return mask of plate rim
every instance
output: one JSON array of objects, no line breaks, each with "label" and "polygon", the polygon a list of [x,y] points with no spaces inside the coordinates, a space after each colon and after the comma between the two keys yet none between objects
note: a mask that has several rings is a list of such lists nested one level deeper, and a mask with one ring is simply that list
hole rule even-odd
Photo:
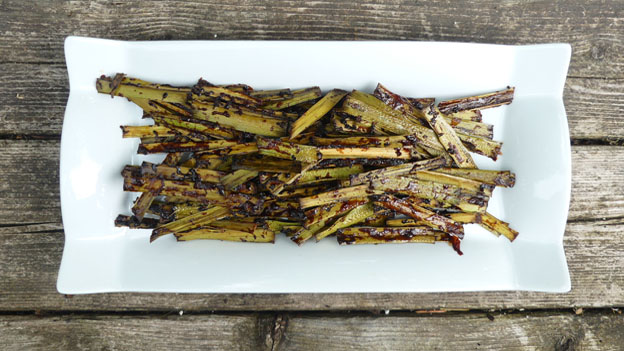
[{"label": "plate rim", "polygon": [[[186,40],[164,41],[127,41],[85,37],[79,36],[70,36],[65,39],[65,50],[68,73],[70,69],[68,55],[68,46],[79,44],[82,40],[88,43],[95,41],[117,45],[132,45],[136,44],[143,45],[166,45],[183,43],[184,45],[221,43],[218,45],[235,44],[249,44],[260,45],[268,43],[288,44],[293,43],[316,43],[337,43],[342,45],[346,43],[358,45],[367,45],[374,43],[416,44],[421,43],[446,45],[450,44],[474,46],[491,46],[515,48],[540,48],[555,47],[561,49],[568,58],[563,58],[566,64],[564,71],[568,70],[571,53],[571,46],[566,43],[546,43],[523,45],[454,42],[403,41],[339,41],[335,40],[321,41],[284,41],[274,40],[262,41],[240,40],[232,41],[210,40]],[[480,290],[476,291],[532,291],[565,292],[569,291],[571,287],[569,272],[563,245],[563,239],[571,195],[571,148],[569,142],[564,150],[568,165],[566,186],[567,184],[566,220],[563,224],[564,228],[559,235],[559,242],[562,244],[558,246],[563,257],[567,280],[559,287],[549,290],[508,288]],[[72,240],[77,240],[70,234],[72,230],[65,228],[65,241],[57,285],[57,290],[62,293],[89,293],[135,291],[126,289],[121,286],[108,289],[73,289],[60,283],[63,272],[63,263],[66,257],[66,250],[70,249]],[[63,177],[65,172],[63,166],[63,142],[67,136],[65,132],[67,119],[64,119],[60,151],[61,155],[59,164],[60,170],[60,180],[61,208],[62,212],[67,202],[63,201],[64,193]],[[563,111],[565,128],[561,131],[569,141],[569,134],[567,114],[561,100]],[[564,75],[561,88],[553,93],[562,100],[566,75]],[[69,75],[70,90],[68,100],[68,106],[72,97],[71,74]],[[184,289],[173,291],[166,289],[158,292],[188,292]],[[463,290],[440,290],[445,292],[456,291],[474,291],[476,290]],[[247,293],[244,291],[235,291],[232,293]],[[282,290],[268,293],[283,293]],[[139,291],[142,292],[152,292],[152,290]],[[68,113],[66,108],[65,116]],[[347,293],[349,291],[339,291]]]}]

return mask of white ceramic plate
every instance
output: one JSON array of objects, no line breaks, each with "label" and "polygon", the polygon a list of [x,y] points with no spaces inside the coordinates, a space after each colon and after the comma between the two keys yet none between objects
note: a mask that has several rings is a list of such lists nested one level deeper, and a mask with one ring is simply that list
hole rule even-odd
[{"label": "white ceramic plate", "polygon": [[[566,292],[571,288],[562,242],[569,203],[571,179],[571,160],[568,129],[562,94],[570,57],[569,44],[518,46],[424,42],[345,42],[201,41],[127,42],[71,37],[64,42],[70,86],[61,142],[61,201],[66,240],[57,286],[59,292],[69,294],[122,291],[155,292],[249,292],[265,293],[324,292],[425,292],[511,290]],[[145,124],[140,109],[126,100],[96,93],[95,79],[103,74],[110,75],[120,72],[151,81],[174,84],[193,84],[200,76],[214,83],[246,83],[256,88],[303,87],[318,85],[324,90],[333,88],[373,90],[378,81],[401,95],[451,98],[492,91],[511,85],[517,87],[513,104],[483,112],[486,121],[495,124],[495,139],[503,141],[502,156],[496,163],[477,155],[478,166],[488,169],[509,169],[517,174],[517,185],[511,189],[496,189],[488,210],[521,233],[513,244],[502,236],[498,238],[475,225],[467,226],[460,257],[447,244],[409,244],[341,247],[332,238],[299,247],[280,235],[274,245],[209,241],[178,243],[170,236],[149,244],[149,231],[114,228],[113,221],[119,212],[128,214],[134,194],[123,193],[120,171],[125,164],[140,164],[142,158],[136,155],[137,140],[122,139],[119,125]]]}]

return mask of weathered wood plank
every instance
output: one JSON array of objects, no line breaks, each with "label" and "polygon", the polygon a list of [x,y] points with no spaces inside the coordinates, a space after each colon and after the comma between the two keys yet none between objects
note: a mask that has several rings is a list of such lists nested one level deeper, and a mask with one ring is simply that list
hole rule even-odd
[{"label": "weathered wood plank", "polygon": [[607,218],[624,217],[624,155],[620,155],[624,149],[620,147],[588,146],[584,147],[572,146],[572,192],[568,220],[583,220],[589,218],[595,218],[602,219]]},{"label": "weathered wood plank", "polygon": [[265,343],[261,329],[263,323],[267,326],[272,322],[256,315],[230,315],[174,316],[87,316],[36,317],[32,316],[0,316],[0,342],[3,350],[164,350],[248,350],[253,351],[270,349]]},{"label": "weathered wood plank", "polygon": [[622,98],[624,94],[624,80],[587,79],[577,78],[567,78],[564,90],[564,103],[568,119],[571,139],[622,139],[624,135],[624,102]]},{"label": "weathered wood plank", "polygon": [[548,350],[620,350],[624,342],[624,319],[621,315],[607,314],[593,314],[578,316],[567,313],[535,313],[531,314],[491,315],[493,321],[484,314],[465,314],[418,317],[412,315],[393,317],[336,317],[296,316],[288,318],[285,330],[278,350],[415,350]]},{"label": "weathered wood plank", "polygon": [[47,317],[23,316],[0,316],[0,342],[5,350],[55,350],[94,349],[117,350],[135,349],[166,350],[208,349],[223,350],[398,350],[471,350],[475,349],[504,350],[619,350],[624,341],[624,317],[613,313],[587,313],[580,315],[563,312],[526,313],[504,314],[467,313],[430,316],[410,313],[389,316],[335,315],[283,315],[276,332],[270,333],[271,318],[264,315],[103,316],[80,315]]},{"label": "weathered wood plank", "polygon": [[35,140],[37,141],[0,140],[0,180],[0,224],[20,224],[49,222],[60,223],[59,172],[59,153],[60,141],[51,141]]},{"label": "weathered wood plank", "polygon": [[0,134],[9,135],[31,134],[40,135],[61,135],[63,119],[69,91],[67,72],[65,65],[59,64],[0,64]]},{"label": "weathered wood plank", "polygon": [[[64,64],[0,64],[0,126],[0,134],[57,135],[61,133],[64,113],[68,95],[67,73]],[[564,97],[570,128],[571,139],[611,139],[624,137],[624,104],[621,97],[624,93],[624,80],[614,79],[568,78],[564,92]]]},{"label": "weathered wood plank", "polygon": [[[0,185],[0,224],[61,223],[59,191],[59,141],[25,140],[0,140],[0,177],[5,180]],[[572,198],[568,220],[581,220],[624,217],[624,148],[615,146],[572,146],[573,174],[572,179]]]},{"label": "weathered wood plank", "polygon": [[[62,250],[63,238],[58,196],[58,141],[16,141],[2,140],[0,144],[3,152],[0,156],[0,171],[5,182],[0,185],[0,216],[4,225],[0,229],[0,282],[0,309],[17,310],[47,309],[54,310],[87,310],[95,308],[105,310],[120,310],[169,308],[239,310],[268,309],[373,309],[385,308],[400,309],[425,308],[497,308],[589,306],[596,307],[624,305],[624,274],[618,267],[624,266],[624,259],[621,255],[624,229],[623,202],[624,177],[620,165],[624,164],[624,157],[620,147],[592,146],[573,146],[574,170],[572,204],[565,242],[572,279],[573,289],[570,294],[559,295],[515,292],[504,293],[452,294],[425,295],[421,294],[357,294],[319,295],[165,295],[143,294],[113,294],[90,296],[78,296],[67,300],[55,292],[55,283]],[[609,171],[602,171],[609,164]]]},{"label": "weathered wood plank", "polygon": [[482,42],[512,44],[555,42],[571,42],[574,51],[570,72],[571,76],[624,78],[624,56],[622,52],[624,44],[624,26],[622,21],[624,5],[621,1],[569,1],[565,2],[489,1],[482,2],[439,0],[425,2],[394,1],[381,4],[377,1],[353,2],[326,0],[311,2],[273,1],[267,4],[243,1],[153,1],[113,2],[101,0],[97,1],[52,1],[38,2],[4,1],[0,4],[0,55],[2,62],[63,62],[63,38],[68,35],[77,35],[136,40],[178,39],[333,40],[429,40]]},{"label": "weathered wood plank", "polygon": [[42,226],[31,226],[26,230],[20,227],[2,228],[0,234],[0,310],[14,311],[35,310],[81,310],[116,311],[139,310],[143,311],[181,309],[193,311],[219,310],[223,311],[282,310],[315,310],[450,309],[462,308],[483,309],[596,307],[624,306],[624,257],[624,218],[614,220],[569,222],[565,233],[564,242],[572,283],[572,291],[566,294],[514,292],[451,293],[429,294],[129,294],[125,293],[86,295],[78,295],[68,298],[56,292],[56,279],[62,252],[64,239],[62,231],[42,231]]}]

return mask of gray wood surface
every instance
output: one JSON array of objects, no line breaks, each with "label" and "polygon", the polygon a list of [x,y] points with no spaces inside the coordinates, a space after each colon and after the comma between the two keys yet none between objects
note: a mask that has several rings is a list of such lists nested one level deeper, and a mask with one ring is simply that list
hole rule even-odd
[{"label": "gray wood surface", "polygon": [[62,251],[63,233],[52,224],[44,224],[25,226],[30,233],[11,233],[7,227],[0,236],[0,280],[4,284],[0,298],[0,310],[11,311],[53,310],[112,311],[144,311],[182,309],[191,311],[314,310],[371,310],[456,309],[460,308],[483,309],[520,309],[624,306],[624,272],[620,269],[624,264],[621,253],[623,248],[621,242],[623,221],[619,219],[595,224],[580,222],[568,224],[564,243],[572,280],[572,292],[565,294],[518,292],[442,293],[432,294],[139,294],[125,293],[65,296],[58,294],[55,287],[57,273]]},{"label": "gray wood surface", "polygon": [[[60,223],[59,178],[59,158],[60,142],[53,140],[0,140],[0,147],[3,151],[0,155],[0,164],[7,166],[0,168],[0,175],[7,181],[0,183],[0,225],[5,224],[35,223],[48,222]],[[573,221],[595,221],[624,217],[624,168],[616,166],[624,163],[624,148],[617,146],[579,145],[572,147],[572,195],[568,220]]]},{"label": "gray wood surface", "polygon": [[[623,316],[610,308],[624,306],[624,91],[624,2],[619,0],[601,1],[468,1],[434,0],[425,2],[320,0],[315,2],[274,0],[264,2],[226,1],[38,1],[0,0],[0,171],[0,345],[6,350],[39,349],[195,349],[288,350],[357,349],[391,350],[412,349],[475,349],[620,350],[624,344]],[[507,292],[419,294],[103,294],[67,297],[56,293],[55,285],[64,240],[59,197],[59,145],[68,87],[62,42],[68,34],[127,40],[213,39],[292,40],[431,40],[515,44],[567,42],[572,45],[572,58],[564,93],[572,141],[573,177],[572,201],[564,241],[572,282],[570,294]],[[492,312],[493,322],[485,313],[457,312],[430,315],[407,312],[382,316],[363,313],[349,314],[343,311],[432,310],[442,309],[525,310],[507,315]],[[575,315],[568,310],[580,307],[599,307],[601,311]],[[335,313],[297,313],[305,310],[331,311]],[[206,314],[212,310],[243,313]],[[197,314],[179,316],[180,309]],[[294,311],[282,315],[274,311]]]},{"label": "gray wood surface", "polygon": [[569,312],[503,313],[426,314],[405,313],[376,316],[367,315],[287,314],[274,316],[265,314],[225,315],[209,315],[107,316],[66,315],[49,317],[23,316],[0,316],[0,342],[5,350],[71,350],[78,349],[101,350],[192,350],[199,349],[222,350],[412,350],[599,350],[620,350],[624,342],[624,318],[616,312],[590,313],[575,315]]},{"label": "gray wood surface", "polygon": [[[0,344],[3,350],[166,350],[268,350],[264,337],[270,335],[268,327],[272,321],[258,316],[250,315],[236,316],[232,315],[220,316],[216,315],[190,316],[168,315],[163,314],[159,316],[65,316],[52,317],[14,316],[0,316]],[[267,326],[267,331],[260,330],[261,326]],[[269,336],[268,343],[272,344]]]},{"label": "gray wood surface", "polygon": [[137,40],[204,39],[303,40],[421,40],[464,41],[509,44],[561,42],[572,43],[574,54],[570,72],[571,76],[614,78],[624,78],[624,59],[622,55],[624,28],[621,23],[624,7],[622,1],[527,1],[521,0],[503,1],[491,0],[475,2],[468,1],[436,0],[424,2],[400,1],[358,1],[324,0],[312,2],[279,0],[258,3],[243,1],[151,1],[115,2],[100,0],[96,1],[40,1],[36,2],[2,1],[0,9],[0,20],[7,35],[0,37],[0,56],[3,62],[63,63],[62,41],[66,35],[78,35]]},{"label": "gray wood surface", "polygon": [[[3,103],[0,107],[0,114],[3,122],[0,126],[0,135],[5,134],[16,135],[58,136],[61,132],[63,117],[68,94],[67,72],[64,64],[0,64],[0,99]],[[624,79],[568,78],[564,92],[564,99],[570,127],[570,134],[573,139],[621,139],[624,134],[624,106],[621,102],[621,97],[624,93]]]},{"label": "gray wood surface", "polygon": [[[572,292],[565,294],[506,292],[427,294],[291,294],[262,295],[248,294],[182,294],[178,295],[158,294],[120,294],[80,295],[67,299],[55,291],[55,283],[63,245],[63,236],[58,197],[58,141],[5,140],[0,142],[3,151],[0,155],[0,162],[8,166],[0,169],[4,183],[0,184],[0,217],[5,224],[0,229],[0,281],[5,282],[0,299],[0,310],[93,310],[108,311],[151,310],[183,308],[189,310],[368,310],[386,309],[483,308],[530,308],[607,307],[624,305],[624,227],[624,168],[617,166],[624,164],[624,146],[573,146],[573,186],[569,220],[564,239],[564,243],[572,281]],[[614,166],[605,171],[605,165]]]}]

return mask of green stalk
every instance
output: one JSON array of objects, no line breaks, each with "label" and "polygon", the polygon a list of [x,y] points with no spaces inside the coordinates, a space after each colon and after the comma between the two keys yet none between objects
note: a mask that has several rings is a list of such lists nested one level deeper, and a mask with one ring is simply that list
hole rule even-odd
[{"label": "green stalk", "polygon": [[[385,225],[389,227],[406,227],[423,226],[427,226],[427,222],[425,221],[412,218],[393,218],[395,219],[390,219],[386,220]],[[466,222],[459,221],[458,222],[464,223]]]},{"label": "green stalk", "polygon": [[312,87],[309,88],[292,91],[292,97],[288,99],[276,101],[270,101],[263,105],[262,107],[266,109],[275,110],[281,110],[301,103],[319,98],[322,94],[319,87]]},{"label": "green stalk", "polygon": [[380,193],[396,193],[419,197],[427,199],[432,199],[457,206],[462,210],[466,212],[485,212],[489,197],[481,194],[477,194],[466,191],[456,186],[425,181],[415,179],[406,177],[398,177],[394,178],[382,178],[376,179],[371,182],[371,188]]},{"label": "green stalk", "polygon": [[210,102],[218,100],[219,101],[231,102],[242,105],[248,105],[253,106],[261,104],[262,100],[248,95],[240,91],[233,90],[223,86],[215,86],[201,79],[192,89],[191,99],[194,101]]},{"label": "green stalk", "polygon": [[326,225],[326,222],[319,222],[312,225],[308,228],[302,228],[297,231],[294,235],[289,238],[296,243],[300,246],[301,245],[319,231]]},{"label": "green stalk", "polygon": [[133,229],[153,229],[159,225],[159,220],[152,218],[145,218],[139,219],[134,216],[118,215],[114,222],[116,227],[127,227]]},{"label": "green stalk", "polygon": [[143,162],[141,166],[141,172],[145,175],[156,177],[161,177],[168,180],[191,180],[195,177],[203,182],[214,183],[219,183],[220,179],[224,174],[221,172],[207,169],[191,168],[181,166],[175,167],[169,166],[162,164],[159,165],[148,162]]},{"label": "green stalk", "polygon": [[292,124],[290,139],[293,139],[310,126],[319,120],[337,104],[348,92],[338,89],[334,89],[328,93],[309,109]]},{"label": "green stalk", "polygon": [[220,139],[233,139],[235,135],[234,131],[214,123],[197,120],[192,121],[187,119],[182,119],[164,115],[152,114],[150,116],[156,123],[170,127],[175,127],[213,137]]},{"label": "green stalk", "polygon": [[209,226],[215,228],[220,228],[234,230],[241,231],[249,233],[254,233],[258,226],[258,224],[253,222],[242,222],[230,217],[230,219],[224,219],[215,221],[210,223]]},{"label": "green stalk", "polygon": [[[392,92],[381,84],[378,84],[373,95],[394,109],[402,112],[406,117],[414,122],[419,122],[411,117],[418,117],[422,123],[429,125],[427,118],[421,111],[433,104],[435,99],[408,99]],[[470,121],[466,121],[461,118],[453,117],[442,115],[445,121],[456,131],[491,139],[493,135],[493,126],[483,123]]]},{"label": "green stalk", "polygon": [[157,137],[176,136],[181,134],[170,128],[164,126],[152,125],[147,126],[119,126],[122,130],[122,138],[136,138],[153,137]]},{"label": "green stalk", "polygon": [[258,176],[258,172],[250,170],[237,170],[221,177],[220,182],[227,190],[231,190],[236,187]]},{"label": "green stalk", "polygon": [[359,206],[367,203],[369,199],[365,198],[358,198],[317,207],[309,210],[305,212],[306,220],[303,225],[306,229],[317,223],[326,222],[335,217],[343,214]]},{"label": "green stalk", "polygon": [[363,172],[363,165],[355,165],[347,167],[324,168],[318,169],[313,169],[302,172],[301,177],[293,184],[300,185],[307,185],[330,181],[341,180],[347,179],[351,176]]},{"label": "green stalk", "polygon": [[291,189],[284,189],[276,196],[281,199],[285,198],[304,197],[313,195],[321,192],[327,189],[327,185],[322,185],[318,186],[309,186],[299,187]]},{"label": "green stalk", "polygon": [[444,241],[446,234],[436,231],[429,227],[421,226],[415,227],[394,228],[390,227],[353,227],[342,229],[338,232],[337,237],[339,244],[343,245],[358,244],[404,243],[429,243],[433,244],[437,241]]},{"label": "green stalk", "polygon": [[485,109],[500,106],[506,104],[510,104],[513,100],[515,88],[509,86],[507,89],[490,93],[456,99],[443,101],[438,104],[440,111],[444,113],[450,113],[459,111]]},{"label": "green stalk", "polygon": [[370,189],[368,185],[359,185],[355,186],[343,188],[306,197],[299,198],[300,204],[302,209],[324,205],[338,201],[344,201],[356,198],[369,197],[367,196],[384,193],[375,189]]},{"label": "green stalk", "polygon": [[342,186],[353,186],[369,182],[375,179],[396,177],[401,175],[405,175],[414,172],[422,170],[433,169],[446,165],[446,159],[439,157],[418,161],[374,170],[358,174],[351,177],[349,179],[342,182]]},{"label": "green stalk", "polygon": [[389,195],[384,195],[377,200],[376,204],[395,211],[421,221],[426,225],[436,230],[441,231],[458,236],[460,239],[463,238],[464,232],[462,224],[443,216],[437,214],[413,203],[408,199],[399,199]]},{"label": "green stalk", "polygon": [[216,140],[215,141],[199,142],[185,142],[181,143],[173,142],[169,142],[146,144],[140,144],[137,152],[140,154],[161,153],[170,152],[194,152],[218,149],[222,149],[238,145],[238,141]]},{"label": "green stalk", "polygon": [[440,142],[444,147],[446,151],[455,162],[459,168],[477,168],[472,158],[453,129],[440,115],[439,111],[430,105],[423,110],[423,113],[429,124],[436,134]]},{"label": "green stalk", "polygon": [[451,219],[463,223],[475,223],[480,225],[497,236],[503,235],[504,236],[511,241],[515,240],[519,233],[510,227],[508,223],[498,219],[490,214],[486,212],[484,213],[458,213],[450,214]]},{"label": "green stalk", "polygon": [[202,239],[205,240],[216,240],[242,242],[269,243],[274,243],[275,237],[275,233],[269,230],[263,229],[256,229],[253,233],[225,228],[202,227],[184,232],[174,233],[175,236],[178,241],[186,241]]},{"label": "green stalk", "polygon": [[428,171],[418,171],[412,174],[417,179],[427,181],[431,181],[437,183],[453,185],[460,188],[470,191],[474,193],[483,193],[488,196],[491,196],[492,187],[477,181],[469,179],[446,174],[433,171]]},{"label": "green stalk", "polygon": [[[209,150],[201,151],[197,151],[194,155],[200,159],[200,163],[207,160],[217,158],[222,158],[235,155],[241,155],[254,154],[258,152],[257,143],[252,142],[248,143],[238,143],[232,146],[228,147]],[[224,169],[218,168],[219,170],[228,171],[231,167],[231,159],[229,163],[220,165]]]},{"label": "green stalk", "polygon": [[367,218],[373,216],[375,213],[372,203],[367,203],[357,207],[350,211],[345,215],[337,219],[333,224],[323,231],[316,234],[315,236],[317,241],[319,241],[327,236],[332,234],[341,229],[354,225],[363,221]]},{"label": "green stalk", "polygon": [[266,138],[258,137],[257,140],[258,149],[260,154],[280,158],[307,163],[315,163],[320,160],[322,156],[319,151],[319,149],[313,146],[302,145]]},{"label": "green stalk", "polygon": [[403,159],[407,160],[416,159],[420,159],[429,155],[424,155],[416,149],[409,147],[390,148],[376,147],[364,147],[360,148],[356,147],[349,147],[345,148],[328,148],[318,149],[324,159],[357,158],[369,158],[376,159],[380,158],[395,159]]},{"label": "green stalk", "polygon": [[261,172],[282,173],[297,173],[301,172],[301,164],[295,161],[271,157],[263,155],[259,157],[247,157],[241,160],[237,160],[233,165],[233,169],[240,169],[253,170]]},{"label": "green stalk", "polygon": [[341,110],[351,115],[359,117],[374,124],[382,130],[398,135],[404,135],[411,134],[415,140],[419,143],[438,150],[444,150],[436,136],[431,130],[419,124],[417,116],[413,116],[409,119],[403,113],[392,108],[373,96],[359,91],[352,91],[345,99]]},{"label": "green stalk", "polygon": [[467,169],[445,168],[436,169],[437,172],[452,175],[459,177],[470,179],[495,186],[508,187],[513,187],[515,184],[515,174],[509,171],[482,170],[478,169]]},{"label": "green stalk", "polygon": [[210,223],[228,216],[230,213],[229,209],[218,206],[214,206],[205,210],[183,218],[161,225],[152,231],[152,234],[150,238],[150,243],[162,236],[170,233],[174,233],[193,229]]},{"label": "green stalk", "polygon": [[[161,190],[162,183],[151,180],[147,185],[147,191],[143,192],[136,200],[131,209],[131,210],[134,215],[139,221],[143,220],[144,215],[148,210],[153,201],[159,194]],[[174,153],[169,153],[163,161],[164,165],[175,165],[181,160],[181,155]]]},{"label": "green stalk", "polygon": [[229,107],[221,107],[211,103],[192,101],[193,113],[193,118],[203,120],[214,123],[241,131],[263,136],[278,137],[287,135],[288,121],[279,118],[269,117],[260,117],[254,114],[247,113],[241,109],[234,106]]},{"label": "green stalk", "polygon": [[266,102],[269,101],[279,101],[288,99],[293,97],[293,92],[288,88],[283,89],[265,90],[255,90],[250,92],[249,95],[253,97],[258,98]]},{"label": "green stalk", "polygon": [[187,92],[182,91],[166,90],[151,87],[147,87],[132,85],[123,82],[123,80],[116,85],[114,79],[110,79],[108,76],[103,78],[98,78],[96,82],[96,88],[99,93],[130,98],[136,98],[152,100],[173,103],[186,104],[187,100]]}]

